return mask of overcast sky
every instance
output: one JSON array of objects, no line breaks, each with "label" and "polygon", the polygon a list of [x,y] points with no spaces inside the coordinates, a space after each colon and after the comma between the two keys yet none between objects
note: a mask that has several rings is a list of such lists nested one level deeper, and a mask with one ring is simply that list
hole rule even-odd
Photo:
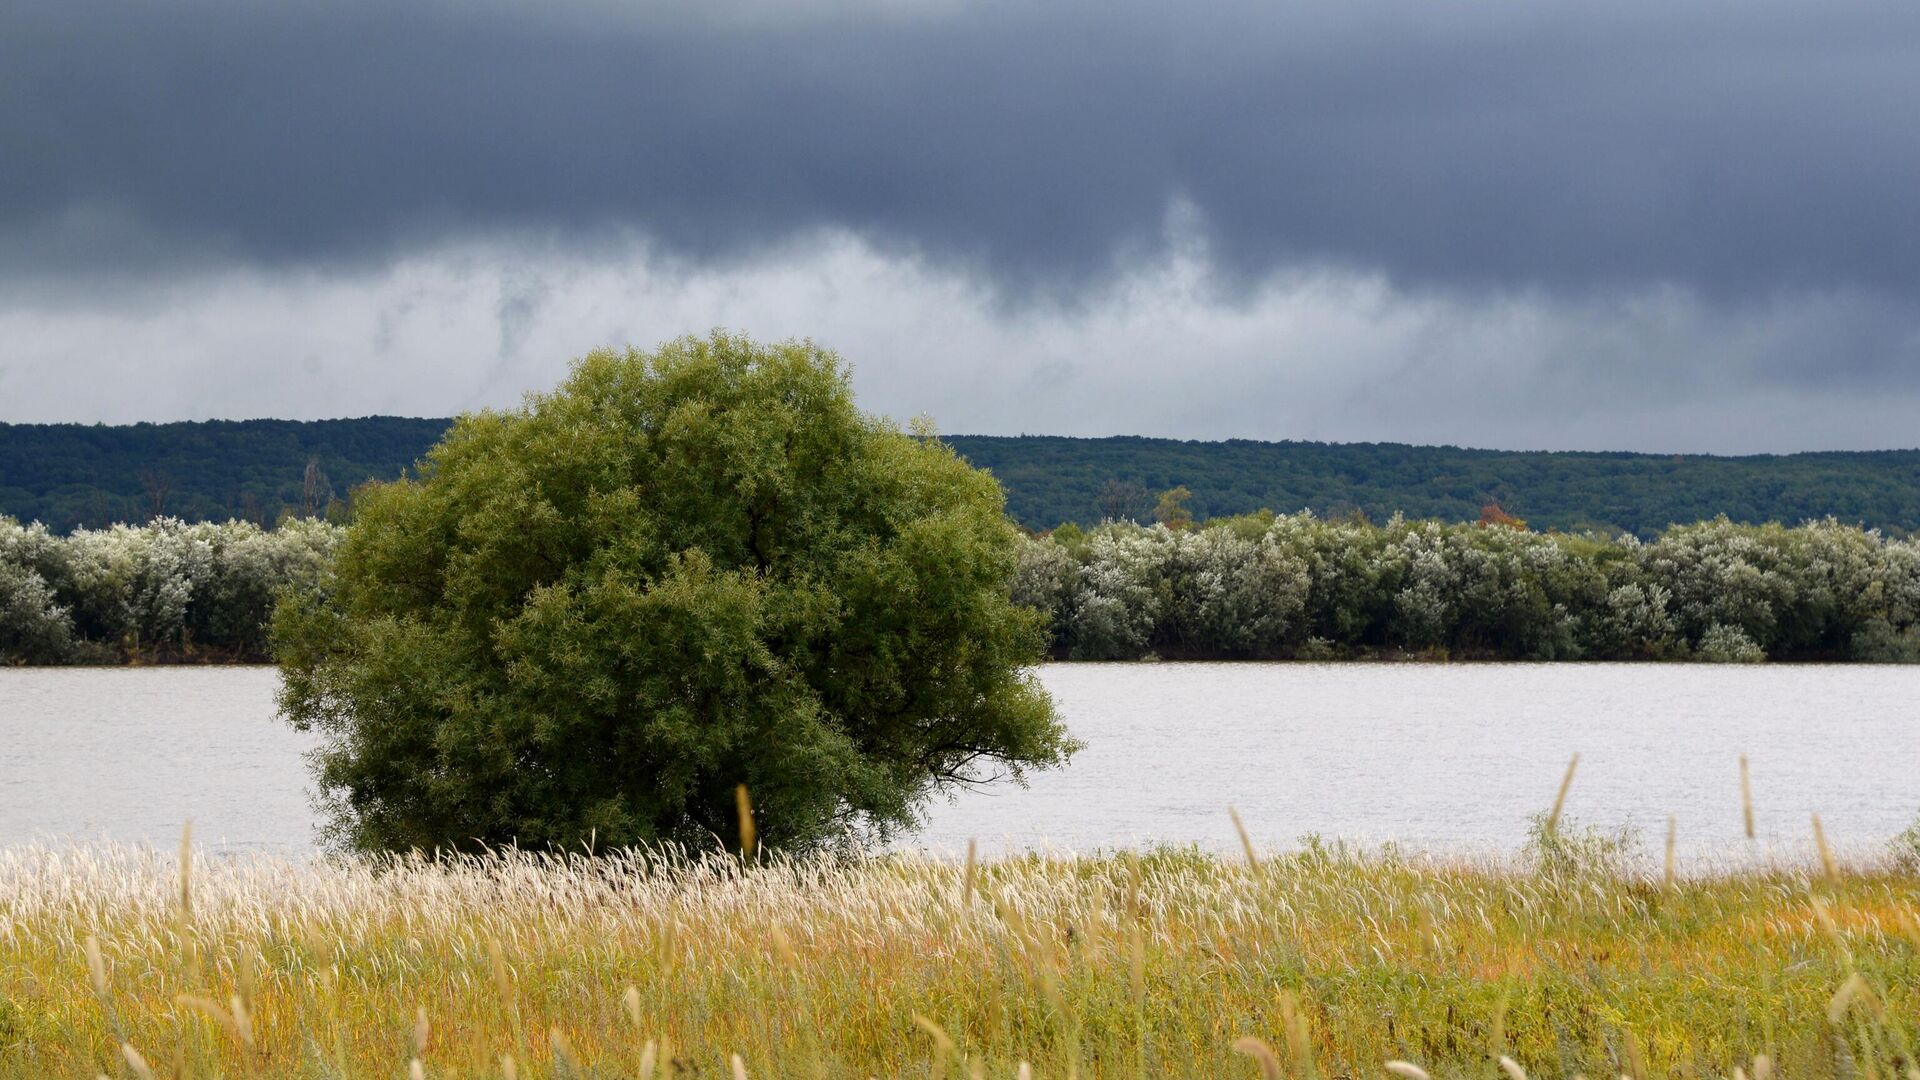
[{"label": "overcast sky", "polygon": [[1920,7],[1909,0],[1474,0],[1440,5],[1394,0],[563,0],[535,5],[492,0],[0,0],[0,421],[104,421],[457,413],[551,386],[580,353],[726,326],[765,338],[810,337],[847,357],[864,406],[899,417],[929,413],[948,432],[1389,440],[1503,447],[1735,452],[1920,446]]}]

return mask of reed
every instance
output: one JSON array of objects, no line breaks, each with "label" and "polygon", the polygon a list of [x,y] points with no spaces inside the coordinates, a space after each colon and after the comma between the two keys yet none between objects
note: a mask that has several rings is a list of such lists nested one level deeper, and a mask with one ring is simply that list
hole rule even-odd
[{"label": "reed", "polygon": [[1677,816],[1669,815],[1663,863],[1663,886],[1670,889],[1677,879]]},{"label": "reed", "polygon": [[1836,880],[1840,873],[1837,861],[1826,837],[1819,815],[1815,813],[1811,817],[1812,831],[1824,875],[1829,880]]},{"label": "reed", "polygon": [[1687,864],[1669,875],[1660,856],[1545,873],[1520,858],[1456,858],[1342,847],[1263,851],[1256,865],[1185,848],[1067,858],[1034,854],[949,860],[906,854],[835,860],[670,852],[296,860],[88,846],[0,849],[0,1077],[729,1077],[1042,1077],[1386,1076],[1389,1060],[1434,1078],[1704,1075],[1906,1075],[1920,1031],[1920,877],[1896,863],[1829,848],[1823,857],[1738,870]]},{"label": "reed", "polygon": [[1743,821],[1745,836],[1748,840],[1753,840],[1757,837],[1748,758],[1744,753],[1739,758],[1740,785],[1742,801]]},{"label": "reed", "polygon": [[1566,800],[1574,779],[1580,757],[1576,752],[1570,760],[1545,823],[1544,831],[1550,835],[1556,832],[1563,813]]}]

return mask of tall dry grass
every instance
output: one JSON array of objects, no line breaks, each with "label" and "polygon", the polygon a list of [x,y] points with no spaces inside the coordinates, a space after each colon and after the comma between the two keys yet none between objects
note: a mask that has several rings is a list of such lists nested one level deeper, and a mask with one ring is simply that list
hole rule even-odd
[{"label": "tall dry grass", "polygon": [[1560,821],[1529,859],[1460,861],[1325,847],[1230,860],[1181,849],[1134,855],[943,860],[903,854],[848,862],[647,855],[300,861],[100,847],[0,851],[0,1075],[27,1077],[787,1077],[1317,1077],[1402,1076],[1761,1076],[1908,1076],[1920,1010],[1920,877],[1828,853],[1801,866],[1719,872],[1643,870]]}]

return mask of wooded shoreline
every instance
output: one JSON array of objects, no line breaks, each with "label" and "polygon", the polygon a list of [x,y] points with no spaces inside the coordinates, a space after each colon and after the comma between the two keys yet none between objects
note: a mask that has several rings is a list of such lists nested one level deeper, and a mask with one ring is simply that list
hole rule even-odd
[{"label": "wooded shoreline", "polygon": [[[1905,662],[1920,660],[1920,544],[1825,520],[1793,527],[1737,525],[1723,520],[1669,529],[1654,541],[1399,519],[1384,524],[1258,513],[1182,529],[1121,523],[1016,538],[1011,549],[1013,596],[1045,619],[1051,658],[1062,660],[1308,660],[1397,661],[1634,660]],[[174,519],[63,535],[0,518],[0,664],[200,664],[272,662],[267,623],[282,591],[323,589],[344,528],[316,519],[289,519],[273,530],[242,522],[188,524]]]}]

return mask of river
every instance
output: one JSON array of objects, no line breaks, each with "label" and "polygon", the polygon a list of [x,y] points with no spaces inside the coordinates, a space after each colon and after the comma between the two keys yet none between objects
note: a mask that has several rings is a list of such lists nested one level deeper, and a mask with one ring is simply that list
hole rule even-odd
[{"label": "river", "polygon": [[[1740,858],[1804,851],[1815,811],[1838,846],[1867,852],[1913,822],[1920,807],[1920,736],[1914,716],[1920,667],[1841,666],[1294,664],[1053,664],[1039,671],[1084,749],[1067,768],[1035,775],[1026,790],[1004,784],[935,801],[924,829],[902,843],[956,853],[976,838],[986,851],[1042,847],[1073,851],[1179,842],[1236,851],[1230,805],[1262,848],[1289,849],[1304,835],[1447,852],[1512,851],[1524,840],[1527,816],[1550,805],[1571,754],[1581,758],[1565,811],[1574,822],[1635,829],[1657,850],[1673,815],[1683,855]],[[314,851],[317,819],[304,754],[313,741],[275,720],[273,668],[0,669],[0,844],[106,839],[170,846],[190,819],[197,839],[213,850]],[[1738,760],[1750,756],[1758,840],[1744,841]]]}]

